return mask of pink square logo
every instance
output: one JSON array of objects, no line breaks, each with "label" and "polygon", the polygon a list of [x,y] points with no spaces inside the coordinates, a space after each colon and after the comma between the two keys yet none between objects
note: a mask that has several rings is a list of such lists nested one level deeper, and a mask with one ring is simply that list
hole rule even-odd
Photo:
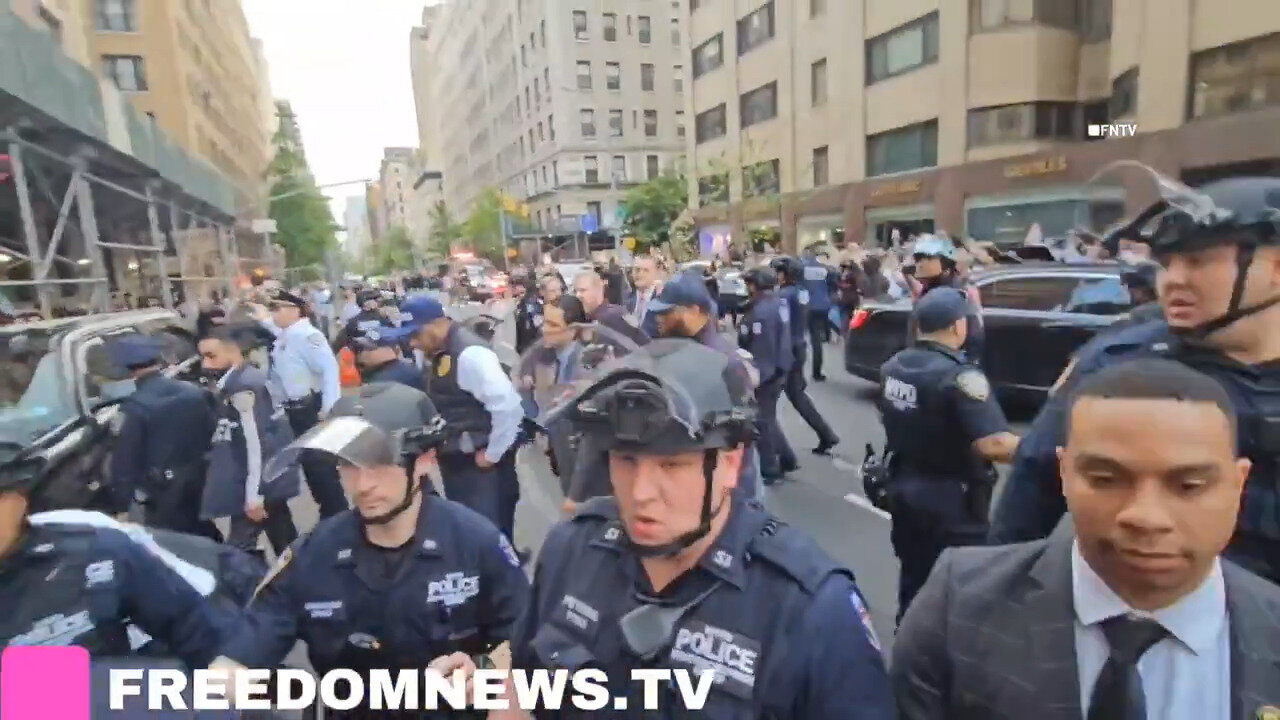
[{"label": "pink square logo", "polygon": [[0,716],[5,720],[90,720],[90,656],[86,649],[74,646],[12,646],[4,649],[0,657]]}]

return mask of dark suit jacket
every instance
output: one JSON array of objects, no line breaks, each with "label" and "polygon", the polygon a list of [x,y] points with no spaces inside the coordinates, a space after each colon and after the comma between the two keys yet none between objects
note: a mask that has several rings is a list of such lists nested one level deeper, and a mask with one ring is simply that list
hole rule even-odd
[{"label": "dark suit jacket", "polygon": [[[1076,659],[1070,552],[1072,537],[1070,523],[1065,521],[1049,539],[1007,546],[949,549],[942,555],[921,592],[915,598],[895,639],[891,674],[902,720],[993,720],[997,719],[1080,720],[1082,716]],[[1227,561],[1222,560],[1231,636],[1232,720],[1252,720],[1261,706],[1280,706],[1280,589]]]},{"label": "dark suit jacket", "polygon": [[[656,338],[658,334],[656,313],[651,311],[647,311],[639,326],[646,334],[649,338]],[[627,312],[632,315],[636,312],[640,296],[640,291],[636,290],[629,298],[626,307]],[[653,298],[649,300],[652,302]]]}]

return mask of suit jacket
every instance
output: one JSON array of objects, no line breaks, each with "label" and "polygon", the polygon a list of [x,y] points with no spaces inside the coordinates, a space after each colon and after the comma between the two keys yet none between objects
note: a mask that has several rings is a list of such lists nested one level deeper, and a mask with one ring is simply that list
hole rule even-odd
[{"label": "suit jacket", "polygon": [[[891,672],[902,720],[992,720],[997,719],[1080,720],[1082,716],[1075,649],[1073,594],[1070,555],[1073,535],[1070,523],[1065,521],[1048,539],[1014,545],[949,549],[941,556],[922,591],[915,598],[896,637]],[[1223,559],[1231,643],[1232,720],[1252,720],[1261,706],[1280,706],[1280,589]]]},{"label": "suit jacket", "polygon": [[[646,311],[645,316],[637,319],[640,328],[651,338],[656,338],[658,335],[657,320],[656,312]],[[628,313],[634,317],[639,309],[641,290],[637,290],[631,294],[626,307]],[[657,296],[657,291],[661,288],[655,288],[652,295],[649,299],[650,304]]]}]

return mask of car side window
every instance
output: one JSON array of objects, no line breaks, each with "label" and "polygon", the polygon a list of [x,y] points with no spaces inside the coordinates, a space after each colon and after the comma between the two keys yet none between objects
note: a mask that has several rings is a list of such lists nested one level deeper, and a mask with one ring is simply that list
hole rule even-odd
[{"label": "car side window", "polygon": [[1072,292],[1065,307],[1065,312],[1098,315],[1117,315],[1125,313],[1133,308],[1133,300],[1128,290],[1118,277],[1083,278]]},{"label": "car side window", "polygon": [[978,288],[983,308],[995,308],[1028,311],[1051,311],[1060,310],[1068,304],[1073,292],[1080,282],[1080,278],[1070,277],[1040,276],[1036,277],[1014,277],[999,279]]}]

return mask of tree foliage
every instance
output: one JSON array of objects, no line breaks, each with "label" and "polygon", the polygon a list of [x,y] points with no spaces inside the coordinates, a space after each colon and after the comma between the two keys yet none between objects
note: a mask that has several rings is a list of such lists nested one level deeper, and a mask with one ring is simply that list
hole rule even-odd
[{"label": "tree foliage", "polygon": [[393,226],[381,238],[374,243],[370,265],[371,274],[380,275],[416,271],[414,246],[412,238],[407,229],[401,226]]},{"label": "tree foliage", "polygon": [[468,249],[478,257],[486,257],[496,264],[502,264],[505,249],[503,244],[502,209],[507,203],[498,189],[490,188],[485,190],[474,200],[470,214],[462,225],[461,239]]},{"label": "tree foliage", "polygon": [[307,163],[296,118],[287,103],[277,103],[277,116],[280,120],[279,127],[273,139],[275,153],[266,173],[266,178],[270,184],[269,197],[274,198],[270,203],[269,216],[277,222],[277,241],[285,249],[287,265],[293,267],[323,263],[327,253],[337,248],[334,222],[327,199],[317,188]]},{"label": "tree foliage", "polygon": [[438,201],[429,213],[430,226],[428,232],[427,245],[425,249],[428,256],[439,258],[446,258],[451,254],[454,243],[462,238],[464,226],[456,221],[444,201]]},{"label": "tree foliage", "polygon": [[626,216],[622,224],[623,232],[635,237],[640,247],[647,247],[659,244],[668,238],[672,225],[688,206],[688,179],[683,173],[668,172],[628,191],[623,201],[626,211]]}]

